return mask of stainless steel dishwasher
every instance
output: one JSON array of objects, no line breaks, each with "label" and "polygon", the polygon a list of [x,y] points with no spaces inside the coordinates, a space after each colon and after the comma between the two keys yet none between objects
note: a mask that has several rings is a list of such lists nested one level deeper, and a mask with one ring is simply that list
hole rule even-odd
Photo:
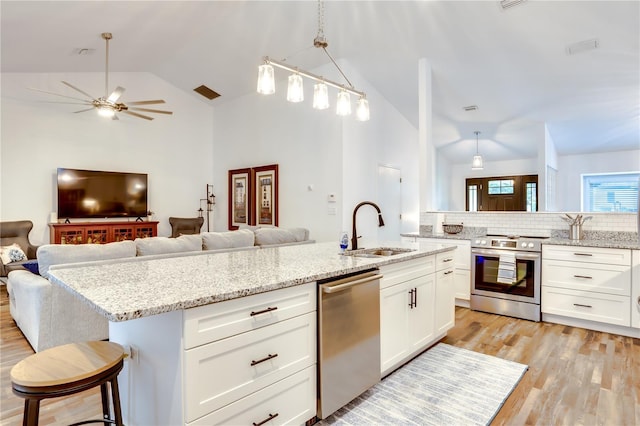
[{"label": "stainless steel dishwasher", "polygon": [[318,376],[319,396],[317,417],[325,418],[380,381],[380,286],[379,281],[382,276],[375,270],[330,280],[319,281],[318,312]]}]

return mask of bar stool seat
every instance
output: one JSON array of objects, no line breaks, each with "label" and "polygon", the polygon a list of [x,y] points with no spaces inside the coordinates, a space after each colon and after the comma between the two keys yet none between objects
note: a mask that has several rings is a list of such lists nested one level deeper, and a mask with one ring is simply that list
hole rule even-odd
[{"label": "bar stool seat", "polygon": [[[92,342],[75,343],[54,347],[32,355],[17,363],[10,372],[14,394],[25,399],[23,426],[34,426],[38,424],[39,406],[42,399],[66,396],[100,386],[104,419],[83,421],[75,424],[98,423],[123,425],[118,391],[117,376],[122,369],[125,356],[124,348],[116,343],[104,341],[90,341]],[[110,384],[114,416],[111,417],[107,384]]]}]

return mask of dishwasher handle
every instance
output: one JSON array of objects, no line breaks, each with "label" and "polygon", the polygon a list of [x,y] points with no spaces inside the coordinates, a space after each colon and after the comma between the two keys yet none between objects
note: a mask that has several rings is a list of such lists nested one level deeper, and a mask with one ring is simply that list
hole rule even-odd
[{"label": "dishwasher handle", "polygon": [[327,294],[343,291],[351,287],[358,285],[364,284],[372,281],[381,279],[384,276],[380,274],[377,274],[359,279],[352,280],[345,282],[341,280],[337,282],[342,282],[344,283],[333,285],[329,283],[321,285],[323,293],[329,293]]}]

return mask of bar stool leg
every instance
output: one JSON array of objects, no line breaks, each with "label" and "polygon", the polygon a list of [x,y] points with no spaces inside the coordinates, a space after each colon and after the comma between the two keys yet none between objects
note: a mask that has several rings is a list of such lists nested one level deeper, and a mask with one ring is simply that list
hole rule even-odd
[{"label": "bar stool leg", "polygon": [[106,382],[100,385],[101,391],[101,395],[103,414],[103,419],[105,419],[104,425],[106,426],[110,424],[110,422],[105,420],[109,420],[111,419],[109,402],[109,398],[107,386]]},{"label": "bar stool leg", "polygon": [[36,399],[26,398],[25,400],[25,404],[23,418],[23,426],[37,426],[39,418],[39,408],[40,400]]},{"label": "bar stool leg", "polygon": [[115,375],[110,382],[111,383],[112,399],[114,411],[114,418],[116,426],[124,426],[122,418],[120,400],[119,395],[119,391],[117,379],[117,375]]}]

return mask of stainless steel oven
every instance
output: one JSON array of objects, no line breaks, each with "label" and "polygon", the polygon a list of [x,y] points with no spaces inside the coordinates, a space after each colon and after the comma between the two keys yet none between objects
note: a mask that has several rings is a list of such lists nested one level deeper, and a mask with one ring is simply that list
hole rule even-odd
[{"label": "stainless steel oven", "polygon": [[471,290],[470,309],[510,316],[535,321],[541,321],[540,301],[541,297],[540,281],[541,267],[541,238],[531,237],[503,236],[488,236],[472,240],[471,258]]}]

